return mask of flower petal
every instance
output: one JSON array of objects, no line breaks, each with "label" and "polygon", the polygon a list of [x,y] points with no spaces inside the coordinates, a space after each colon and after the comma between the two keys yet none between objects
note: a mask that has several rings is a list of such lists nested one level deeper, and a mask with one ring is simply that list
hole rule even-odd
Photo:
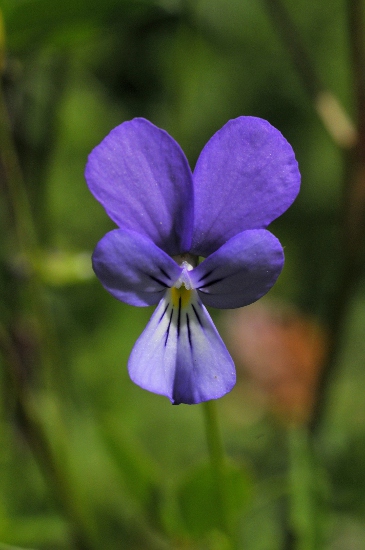
[{"label": "flower petal", "polygon": [[193,404],[221,397],[233,388],[236,378],[234,364],[208,313],[198,297],[196,291],[170,289],[157,307],[149,323],[133,348],[128,364],[129,373],[132,380],[141,387],[155,393],[167,396],[173,404]]},{"label": "flower petal", "polygon": [[265,228],[291,205],[299,191],[300,175],[292,148],[279,131],[270,125],[267,121],[253,117],[240,117],[230,121],[210,139],[202,151],[193,174],[195,209],[193,244],[191,250],[193,254],[207,256],[217,249],[232,236],[247,229]]},{"label": "flower petal", "polygon": [[235,308],[244,306],[254,302],[267,293],[276,281],[282,269],[284,261],[284,255],[282,247],[278,239],[267,230],[261,229],[245,231],[235,236],[200,264],[193,271],[189,272],[190,279],[194,288],[198,288],[199,296],[204,304],[218,308]]},{"label": "flower petal", "polygon": [[105,235],[99,242],[94,251],[92,260],[95,273],[105,288],[116,298],[131,305],[140,306],[146,306],[158,303],[168,287],[173,285],[183,271],[177,263],[151,241],[135,232],[122,230],[113,230]]},{"label": "flower petal", "polygon": [[189,250],[191,242],[193,211],[193,196],[191,171],[185,156],[179,145],[165,131],[158,128],[145,119],[137,118],[117,126],[89,155],[85,175],[88,185],[95,197],[104,207],[111,219],[121,228],[135,231],[148,237],[158,246],[172,256]]}]

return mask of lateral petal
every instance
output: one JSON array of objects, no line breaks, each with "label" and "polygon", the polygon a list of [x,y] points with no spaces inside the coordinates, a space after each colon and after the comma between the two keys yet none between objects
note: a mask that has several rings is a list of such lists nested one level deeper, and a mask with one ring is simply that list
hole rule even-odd
[{"label": "lateral petal", "polygon": [[168,290],[153,314],[149,323],[133,348],[128,364],[130,377],[136,384],[149,391],[167,396],[173,404],[194,404],[221,397],[233,388],[236,378],[234,364],[208,313],[194,290],[190,291],[172,288]]},{"label": "lateral petal", "polygon": [[189,274],[193,287],[198,289],[199,296],[205,305],[223,309],[241,307],[256,301],[270,290],[276,281],[283,267],[284,257],[282,246],[276,237],[268,231],[263,229],[245,231],[233,237],[194,269]]},{"label": "lateral petal", "polygon": [[208,142],[200,154],[193,174],[194,188],[194,232],[191,253],[206,257],[217,249],[230,238],[243,230],[265,228],[291,205],[298,193],[300,184],[300,174],[292,148],[280,132],[263,119],[252,117],[239,117],[226,123]]},{"label": "lateral petal", "polygon": [[193,221],[193,195],[191,171],[184,153],[176,142],[168,133],[142,118],[137,118],[117,126],[100,144],[93,149],[89,156],[85,172],[85,177],[90,190],[98,201],[102,204],[110,217],[120,228],[135,231],[149,238],[164,251],[172,256],[190,250]]},{"label": "lateral petal", "polygon": [[181,274],[182,270],[174,260],[147,238],[135,232],[123,230],[113,230],[105,235],[96,246],[92,257],[93,269],[104,287],[116,298],[131,305],[140,306],[146,306],[158,303],[168,287],[172,286]]}]

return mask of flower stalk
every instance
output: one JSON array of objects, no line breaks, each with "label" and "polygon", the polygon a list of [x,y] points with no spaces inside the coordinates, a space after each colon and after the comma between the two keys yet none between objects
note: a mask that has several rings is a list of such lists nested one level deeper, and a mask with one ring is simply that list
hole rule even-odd
[{"label": "flower stalk", "polygon": [[227,503],[227,497],[225,481],[225,456],[222,438],[219,426],[216,402],[214,399],[203,403],[203,409],[207,442],[210,459],[212,473],[212,477],[217,497],[217,505],[219,512],[221,530],[226,534],[230,534],[229,519],[229,515]]}]

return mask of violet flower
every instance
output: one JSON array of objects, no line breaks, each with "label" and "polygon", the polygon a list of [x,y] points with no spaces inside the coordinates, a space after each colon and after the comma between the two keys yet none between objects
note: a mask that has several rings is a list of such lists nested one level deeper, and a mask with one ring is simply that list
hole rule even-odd
[{"label": "violet flower", "polygon": [[[192,404],[221,397],[232,389],[236,378],[234,364],[205,307],[236,308],[247,305],[259,299],[272,287],[281,272],[284,261],[283,249],[278,240],[265,228],[291,205],[299,190],[300,176],[292,148],[278,130],[262,119],[251,117],[240,117],[230,121],[209,140],[200,155],[193,173],[181,148],[167,133],[140,117],[115,128],[89,155],[85,176],[90,190],[119,228],[107,233],[97,245],[93,255],[93,268],[104,287],[117,299],[135,306],[158,305],[147,326],[132,350],[128,364],[130,379],[143,388],[168,397],[173,404],[185,403]],[[205,258],[200,264],[199,257]]]}]

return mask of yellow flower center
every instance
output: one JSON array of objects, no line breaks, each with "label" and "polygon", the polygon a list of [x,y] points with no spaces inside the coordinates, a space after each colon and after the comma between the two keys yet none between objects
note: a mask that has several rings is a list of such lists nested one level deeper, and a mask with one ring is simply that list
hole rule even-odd
[{"label": "yellow flower center", "polygon": [[174,307],[178,307],[179,306],[180,298],[181,300],[181,307],[185,307],[190,303],[192,290],[188,290],[183,284],[180,288],[172,287],[171,290],[171,300]]}]

